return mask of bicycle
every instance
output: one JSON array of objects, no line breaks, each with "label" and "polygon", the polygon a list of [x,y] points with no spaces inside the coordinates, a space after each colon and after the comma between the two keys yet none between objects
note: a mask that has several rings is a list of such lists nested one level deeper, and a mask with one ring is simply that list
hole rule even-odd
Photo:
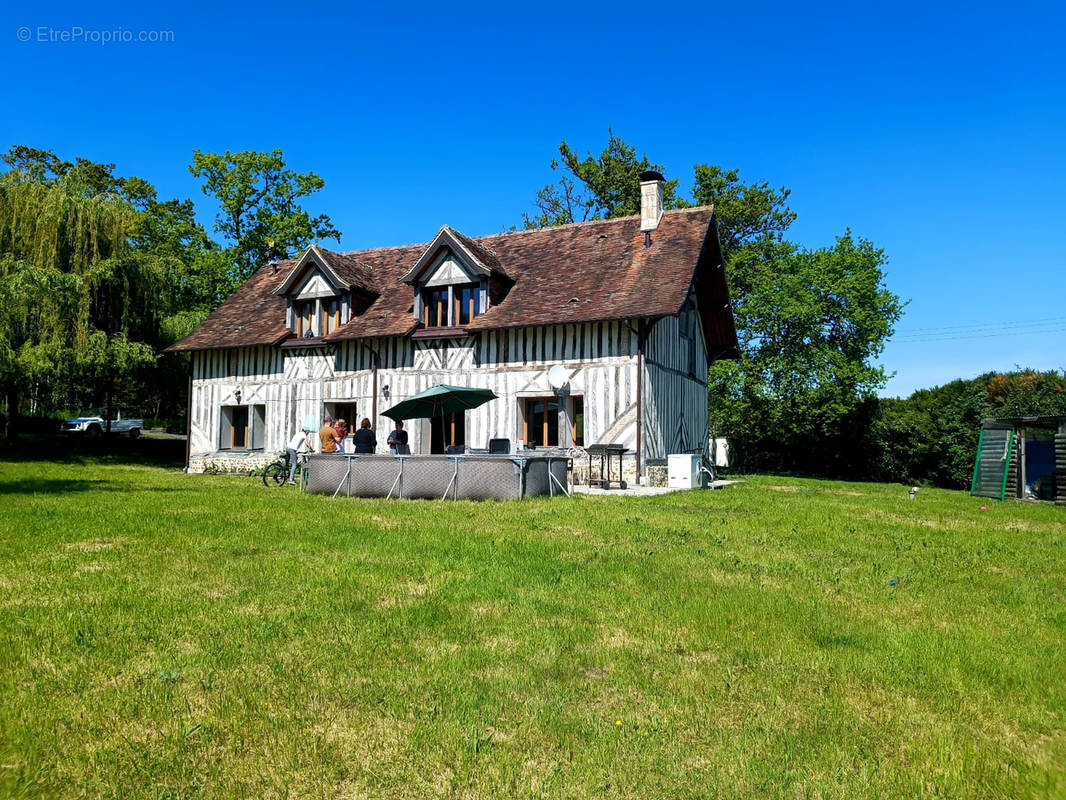
[{"label": "bicycle", "polygon": [[[283,486],[287,481],[291,464],[288,452],[287,451],[265,467],[262,475],[264,486]],[[303,453],[297,455],[297,467],[294,478],[298,475],[297,483],[301,482],[307,461],[307,454]]]}]

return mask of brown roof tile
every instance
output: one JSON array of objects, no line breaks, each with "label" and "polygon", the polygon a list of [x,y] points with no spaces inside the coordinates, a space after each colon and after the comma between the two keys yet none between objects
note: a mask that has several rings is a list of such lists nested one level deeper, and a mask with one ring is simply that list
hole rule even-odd
[{"label": "brown roof tile", "polygon": [[[737,341],[710,207],[665,212],[648,248],[636,216],[528,231],[510,232],[472,239],[459,234],[495,271],[506,275],[514,284],[488,311],[466,327],[468,331],[663,316],[678,312],[695,280],[708,344],[713,353],[733,353]],[[329,340],[408,335],[415,327],[412,288],[400,281],[423,254],[426,244],[339,253],[319,249],[343,279],[378,295],[364,312],[330,335]],[[191,350],[273,343],[284,337],[284,298],[271,295],[297,262],[289,261],[275,273],[269,265],[261,269],[198,329],[171,350]]]},{"label": "brown roof tile", "polygon": [[477,240],[471,238],[454,229],[450,229],[457,239],[471,251],[490,271],[499,273],[509,277],[505,267],[501,263],[497,255],[494,251]]},{"label": "brown roof tile", "polygon": [[285,324],[286,298],[272,294],[296,265],[297,260],[291,260],[265,265],[257,271],[228,299],[210,314],[208,318],[186,338],[167,349],[171,351],[201,350],[239,346],[272,345],[285,338],[289,333]]},{"label": "brown roof tile", "polygon": [[369,293],[379,293],[374,271],[372,267],[359,261],[354,254],[346,254],[338,253],[321,248],[317,248],[329,265],[341,279],[347,282],[354,288],[361,289]]}]

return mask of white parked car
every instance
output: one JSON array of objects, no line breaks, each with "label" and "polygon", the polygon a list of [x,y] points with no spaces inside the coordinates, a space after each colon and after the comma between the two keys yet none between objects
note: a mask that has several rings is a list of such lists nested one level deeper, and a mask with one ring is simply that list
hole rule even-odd
[{"label": "white parked car", "polygon": [[[91,437],[100,436],[107,431],[106,412],[98,409],[85,416],[65,421],[61,429],[64,433],[75,434],[81,434]],[[116,434],[127,433],[134,439],[140,436],[143,426],[143,419],[123,419],[121,412],[116,409],[111,424],[111,433]]]}]

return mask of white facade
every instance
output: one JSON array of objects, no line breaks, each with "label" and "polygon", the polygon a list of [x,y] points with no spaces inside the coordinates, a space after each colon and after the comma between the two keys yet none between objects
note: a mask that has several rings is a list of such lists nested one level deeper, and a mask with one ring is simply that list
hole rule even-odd
[{"label": "white facade", "polygon": [[[548,370],[560,364],[571,374],[568,384],[559,394],[559,448],[572,447],[575,399],[580,398],[584,419],[584,444],[624,443],[629,451],[627,471],[632,477],[637,468],[639,410],[641,473],[648,464],[664,464],[668,452],[701,451],[707,440],[707,358],[698,316],[691,302],[680,314],[651,323],[626,320],[488,331],[453,338],[415,339],[404,337],[344,341],[331,345],[258,347],[193,352],[190,409],[189,471],[199,472],[210,466],[235,469],[250,468],[276,455],[307,418],[318,420],[344,406],[353,430],[364,416],[370,418],[382,452],[393,421],[382,413],[397,403],[435,385],[448,384],[491,389],[499,398],[465,414],[465,443],[470,448],[487,448],[489,439],[505,438],[515,443],[524,436],[526,399],[557,396],[548,381]],[[410,420],[407,425],[412,453],[429,453],[430,421]],[[250,426],[243,447],[233,449],[227,439],[235,410]]]}]

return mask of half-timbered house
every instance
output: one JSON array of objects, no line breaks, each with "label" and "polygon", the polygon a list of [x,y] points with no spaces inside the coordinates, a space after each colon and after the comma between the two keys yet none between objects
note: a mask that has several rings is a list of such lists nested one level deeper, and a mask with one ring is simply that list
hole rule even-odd
[{"label": "half-timbered house", "polygon": [[[673,452],[702,452],[707,446],[707,368],[715,359],[733,357],[738,347],[712,207],[663,211],[661,174],[642,175],[642,215],[472,238],[444,225],[428,243],[339,253],[312,245],[299,258],[265,265],[188,337],[170,349],[191,354],[188,470],[201,471],[208,465],[250,467],[280,451],[306,418],[342,417],[354,424],[368,416],[382,441],[393,423],[381,413],[397,402],[439,383],[492,389],[499,398],[460,416],[410,422],[411,451],[430,453],[448,445],[485,449],[490,439],[508,439],[514,446],[571,448],[597,443],[623,443],[627,446],[626,473],[643,476]],[[547,373],[560,364],[566,381],[552,386]]]}]

